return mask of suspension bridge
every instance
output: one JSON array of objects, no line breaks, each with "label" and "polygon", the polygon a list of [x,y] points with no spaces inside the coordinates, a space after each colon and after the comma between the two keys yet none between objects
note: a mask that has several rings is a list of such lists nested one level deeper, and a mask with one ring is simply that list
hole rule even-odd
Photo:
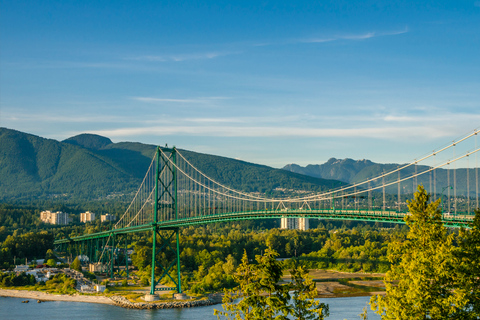
[{"label": "suspension bridge", "polygon": [[[236,190],[207,176],[198,169],[176,148],[157,147],[151,163],[143,180],[130,205],[111,230],[54,241],[57,252],[81,254],[88,257],[89,262],[102,266],[102,270],[114,277],[121,265],[128,276],[127,234],[150,231],[153,235],[152,252],[151,295],[160,290],[175,290],[181,294],[179,228],[202,224],[244,220],[272,218],[293,218],[355,220],[394,223],[404,223],[404,217],[409,214],[406,201],[415,191],[418,184],[422,184],[435,200],[442,197],[442,220],[444,225],[450,227],[468,227],[473,219],[474,209],[479,207],[479,191],[477,129],[470,133],[409,163],[401,165],[360,182],[341,185],[334,189],[292,197],[271,198],[258,193],[250,193]],[[176,286],[169,288],[157,285],[167,276]],[[172,258],[159,262],[158,256],[162,252]],[[161,275],[154,272],[161,269]]]}]

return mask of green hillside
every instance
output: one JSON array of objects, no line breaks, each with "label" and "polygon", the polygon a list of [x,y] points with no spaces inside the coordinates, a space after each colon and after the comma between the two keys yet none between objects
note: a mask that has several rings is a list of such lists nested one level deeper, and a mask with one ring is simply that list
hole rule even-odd
[{"label": "green hillside", "polygon": [[[155,151],[155,146],[131,142],[112,143],[111,139],[91,134],[82,134],[65,140],[61,142],[5,128],[0,128],[0,201],[28,199],[96,199],[114,195],[128,195],[136,191],[150,163]],[[224,184],[243,191],[280,194],[276,188],[310,190],[320,190],[338,185],[338,181],[320,179],[282,170],[222,157],[181,150],[179,151],[195,166],[209,176]]]},{"label": "green hillside", "polygon": [[47,139],[13,130],[0,128],[0,199],[42,197],[57,197],[65,194],[77,196],[83,198],[95,198],[113,192],[124,192],[131,189],[138,183],[138,179],[125,170],[113,160],[80,146],[60,142],[51,139]]}]

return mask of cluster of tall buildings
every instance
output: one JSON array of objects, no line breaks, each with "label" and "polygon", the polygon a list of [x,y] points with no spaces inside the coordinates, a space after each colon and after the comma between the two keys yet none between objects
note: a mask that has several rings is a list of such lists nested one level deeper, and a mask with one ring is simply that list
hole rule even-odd
[{"label": "cluster of tall buildings", "polygon": [[[62,225],[66,225],[70,223],[69,214],[60,211],[56,212],[52,212],[47,210],[40,213],[40,219],[44,222],[50,224]],[[86,223],[87,222],[91,222],[95,220],[96,214],[92,212],[88,211],[80,214],[80,222]],[[116,221],[116,216],[109,213],[100,215],[101,222],[110,221]]]}]

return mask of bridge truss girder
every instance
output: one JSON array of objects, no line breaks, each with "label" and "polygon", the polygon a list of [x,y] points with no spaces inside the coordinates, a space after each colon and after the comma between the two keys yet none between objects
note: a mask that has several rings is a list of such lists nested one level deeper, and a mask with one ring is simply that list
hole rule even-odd
[{"label": "bridge truss girder", "polygon": [[[127,234],[123,233],[108,232],[110,233],[92,234],[89,238],[88,236],[78,237],[56,241],[54,250],[58,256],[63,256],[67,258],[67,262],[72,262],[73,257],[82,256],[88,257],[88,265],[92,264],[100,266],[100,272],[105,273],[111,278],[117,277],[122,277],[121,270],[121,266],[123,266],[127,278],[129,277],[128,250]],[[122,243],[124,244],[123,253],[123,260],[121,257]],[[121,237],[125,238],[122,241]]]}]

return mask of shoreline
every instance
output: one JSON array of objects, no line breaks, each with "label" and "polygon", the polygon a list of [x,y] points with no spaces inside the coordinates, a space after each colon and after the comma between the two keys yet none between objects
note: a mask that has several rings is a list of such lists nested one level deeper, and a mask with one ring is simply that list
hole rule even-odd
[{"label": "shoreline", "polygon": [[44,301],[61,301],[74,302],[93,303],[115,305],[117,304],[109,298],[104,296],[89,296],[76,294],[72,295],[56,294],[52,294],[39,291],[22,290],[12,289],[6,289],[0,288],[0,297],[10,297],[17,298],[30,299]]},{"label": "shoreline", "polygon": [[91,296],[76,294],[70,295],[60,294],[56,295],[38,291],[10,289],[6,289],[0,288],[0,297],[6,297],[35,300],[43,302],[48,301],[76,302],[87,303],[107,304],[124,308],[139,309],[158,309],[181,308],[188,308],[202,306],[212,305],[220,303],[214,295],[206,299],[199,300],[185,301],[151,302],[131,302],[123,296],[113,296],[109,297],[103,296]]},{"label": "shoreline", "polygon": [[[217,295],[213,294],[206,299],[189,301],[151,302],[131,302],[123,296],[114,296],[110,297],[102,296],[92,296],[76,294],[71,295],[59,294],[52,294],[39,291],[11,289],[0,288],[0,297],[8,297],[41,301],[52,301],[75,302],[105,304],[124,308],[143,309],[155,309],[178,308],[187,308],[217,304],[221,304],[221,300]],[[332,288],[326,290],[317,286],[317,290],[320,289],[316,298],[340,298],[358,296],[372,296],[377,294],[384,295],[386,291],[381,291],[344,294],[329,292]],[[324,283],[334,287],[343,286],[337,283],[332,286],[332,283]]]}]

